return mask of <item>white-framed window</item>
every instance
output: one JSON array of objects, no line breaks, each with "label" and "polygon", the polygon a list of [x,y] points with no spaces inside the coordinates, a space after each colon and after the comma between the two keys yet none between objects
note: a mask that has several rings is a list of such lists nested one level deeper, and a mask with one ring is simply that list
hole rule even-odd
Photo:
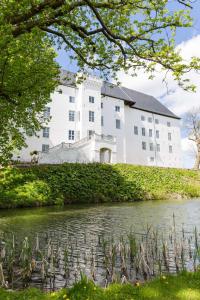
[{"label": "white-framed window", "polygon": [[115,106],[115,110],[116,112],[120,112],[120,106]]},{"label": "white-framed window", "polygon": [[95,132],[94,130],[88,130],[88,136],[90,139]]},{"label": "white-framed window", "polygon": [[145,116],[142,115],[141,118],[142,121],[145,121]]},{"label": "white-framed window", "polygon": [[157,144],[156,146],[157,152],[160,152],[160,144]]},{"label": "white-framed window", "polygon": [[49,138],[49,134],[50,128],[48,127],[44,127],[43,130],[43,137]]},{"label": "white-framed window", "polygon": [[68,139],[70,140],[74,140],[75,138],[75,134],[74,130],[69,130],[68,135]]},{"label": "white-framed window", "polygon": [[69,110],[69,121],[75,121],[75,111]]},{"label": "white-framed window", "polygon": [[151,123],[152,123],[152,117],[148,117],[148,122]]},{"label": "white-framed window", "polygon": [[142,136],[145,136],[145,128],[142,128]]},{"label": "white-framed window", "polygon": [[101,102],[101,109],[103,109],[103,102]]},{"label": "white-framed window", "polygon": [[169,153],[172,153],[173,152],[173,148],[172,145],[169,145]]},{"label": "white-framed window", "polygon": [[34,130],[30,128],[31,129],[27,129],[26,131],[26,135],[29,137],[32,137],[34,134]]},{"label": "white-framed window", "polygon": [[50,116],[50,107],[45,107],[43,114],[44,119],[48,119]]},{"label": "white-framed window", "polygon": [[171,127],[171,123],[169,122],[167,122],[167,126],[170,127]]},{"label": "white-framed window", "polygon": [[154,160],[154,157],[150,157],[150,162],[154,162],[155,158]]},{"label": "white-framed window", "polygon": [[89,111],[89,122],[94,122],[94,111]]},{"label": "white-framed window", "polygon": [[94,97],[93,96],[89,96],[89,101],[90,103],[94,103]]},{"label": "white-framed window", "polygon": [[71,103],[75,103],[75,97],[73,96],[69,96],[69,102]]},{"label": "white-framed window", "polygon": [[120,129],[121,128],[121,124],[120,119],[116,119],[116,129]]},{"label": "white-framed window", "polygon": [[134,134],[137,135],[138,135],[138,126],[134,126]]},{"label": "white-framed window", "polygon": [[159,124],[159,119],[155,119],[155,124]]},{"label": "white-framed window", "polygon": [[168,140],[171,141],[172,137],[172,135],[169,131],[168,133]]},{"label": "white-framed window", "polygon": [[149,143],[149,150],[151,151],[155,150],[154,149],[153,143]]},{"label": "white-framed window", "polygon": [[159,139],[160,135],[159,130],[156,130],[156,138]]},{"label": "white-framed window", "polygon": [[149,137],[152,137],[153,135],[153,130],[151,129],[149,129]]},{"label": "white-framed window", "polygon": [[104,119],[102,115],[101,118],[101,126],[104,126]]},{"label": "white-framed window", "polygon": [[49,152],[49,144],[42,144],[42,152],[46,152],[45,153]]},{"label": "white-framed window", "polygon": [[142,150],[146,150],[146,142],[142,141]]}]

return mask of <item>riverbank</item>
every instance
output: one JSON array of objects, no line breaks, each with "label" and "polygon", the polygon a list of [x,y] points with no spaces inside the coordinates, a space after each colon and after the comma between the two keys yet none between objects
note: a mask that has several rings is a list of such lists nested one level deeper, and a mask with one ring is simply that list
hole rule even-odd
[{"label": "riverbank", "polygon": [[136,166],[124,164],[109,165],[105,164],[76,164],[66,163],[62,165],[44,165],[28,167],[9,167],[0,170],[0,208],[26,207],[83,203],[125,202],[126,201],[147,200],[177,198],[183,198],[200,197],[200,172],[192,170],[162,168],[156,167]]},{"label": "riverbank", "polygon": [[153,300],[200,300],[200,272],[190,273],[185,272],[175,276],[162,276],[150,282],[143,284],[138,282],[133,284],[113,284],[104,289],[95,285],[93,282],[89,281],[85,278],[69,289],[63,289],[57,292],[49,293],[44,293],[36,289],[28,289],[18,292],[0,289],[0,300],[24,300],[22,299],[30,300],[146,300],[150,299]]}]

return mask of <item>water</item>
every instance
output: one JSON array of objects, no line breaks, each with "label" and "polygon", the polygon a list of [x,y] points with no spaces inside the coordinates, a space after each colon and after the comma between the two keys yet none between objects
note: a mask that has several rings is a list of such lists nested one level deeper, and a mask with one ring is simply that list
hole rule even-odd
[{"label": "water", "polygon": [[[78,269],[91,276],[91,269],[94,269],[91,265],[95,265],[95,279],[101,283],[104,282],[102,272],[103,258],[102,249],[98,246],[100,240],[111,240],[116,241],[123,237],[126,239],[128,232],[133,231],[137,234],[146,232],[148,224],[157,229],[164,237],[168,237],[170,229],[173,225],[173,213],[175,218],[177,234],[181,233],[182,227],[188,235],[193,232],[195,226],[200,230],[200,199],[188,199],[190,200],[147,201],[122,204],[83,206],[49,207],[45,208],[5,210],[0,210],[0,237],[4,240],[11,238],[13,233],[18,247],[22,244],[24,237],[28,237],[34,248],[36,236],[38,235],[40,242],[40,247],[42,251],[47,251],[47,245],[50,238],[54,253],[57,252],[59,247],[62,251],[61,257],[62,263],[56,270],[56,282],[54,282],[56,288],[66,285],[63,272],[63,249],[67,248],[70,255],[70,271],[75,270],[72,278],[68,278],[68,285],[77,279]],[[36,285],[40,284],[40,280],[36,276],[31,285]],[[45,287],[49,288],[49,280]],[[96,270],[101,268],[101,273]]]}]

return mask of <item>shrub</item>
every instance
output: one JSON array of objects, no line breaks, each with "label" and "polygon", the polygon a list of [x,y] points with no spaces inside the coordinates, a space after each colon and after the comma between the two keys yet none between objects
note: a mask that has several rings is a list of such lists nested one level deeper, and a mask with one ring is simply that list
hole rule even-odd
[{"label": "shrub", "polygon": [[200,197],[200,174],[198,171],[178,169],[161,168],[157,167],[136,166],[124,164],[111,165],[94,163],[86,164],[72,163],[74,164],[67,163],[60,165],[43,165],[24,167],[11,167],[0,170],[0,207],[36,206],[56,204],[61,205],[64,203],[90,203],[143,200],[154,199],[165,199],[171,197]]}]

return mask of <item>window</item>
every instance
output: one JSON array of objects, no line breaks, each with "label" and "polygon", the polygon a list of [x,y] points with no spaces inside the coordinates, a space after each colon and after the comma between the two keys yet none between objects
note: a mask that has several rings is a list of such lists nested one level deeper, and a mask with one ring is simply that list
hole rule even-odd
[{"label": "window", "polygon": [[146,150],[146,142],[143,141],[142,144],[142,149],[145,150]]},{"label": "window", "polygon": [[171,141],[172,137],[171,133],[169,131],[168,136],[168,140]]},{"label": "window", "polygon": [[69,113],[69,121],[75,121],[75,111],[70,110]]},{"label": "window", "polygon": [[155,119],[155,124],[159,124],[159,120],[157,119]]},{"label": "window", "polygon": [[43,130],[43,137],[49,138],[49,127],[44,127]]},{"label": "window", "polygon": [[68,137],[69,140],[74,140],[74,130],[69,130]]},{"label": "window", "polygon": [[144,121],[145,121],[145,117],[143,116],[141,116],[141,120]]},{"label": "window", "polygon": [[101,102],[101,109],[103,109],[103,102]]},{"label": "window", "polygon": [[160,152],[160,144],[157,144],[156,149],[157,147],[157,152]]},{"label": "window", "polygon": [[136,126],[134,126],[134,134],[137,135],[138,135],[138,127]]},{"label": "window", "polygon": [[75,103],[75,97],[73,96],[69,96],[69,102],[71,103]]},{"label": "window", "polygon": [[159,134],[159,130],[156,130],[156,137],[158,140],[160,135]]},{"label": "window", "polygon": [[150,162],[154,162],[154,157],[150,157]]},{"label": "window", "polygon": [[49,152],[49,145],[47,144],[42,144],[42,152],[47,152],[45,153]]},{"label": "window", "polygon": [[152,123],[152,117],[149,117],[148,120],[149,123]]},{"label": "window", "polygon": [[90,139],[95,132],[94,130],[88,130],[88,135]]},{"label": "window", "polygon": [[89,101],[90,103],[94,103],[94,97],[93,96],[89,96]]},{"label": "window", "polygon": [[47,119],[50,117],[50,107],[45,107],[43,114],[43,116],[46,120]]},{"label": "window", "polygon": [[153,133],[153,130],[151,129],[149,129],[149,137],[152,137]]},{"label": "window", "polygon": [[27,129],[26,134],[29,138],[30,137],[34,135],[34,130],[30,128],[31,129]]},{"label": "window", "polygon": [[120,106],[115,106],[115,110],[116,112],[120,112]]},{"label": "window", "polygon": [[169,153],[172,153],[173,152],[172,145],[169,145]]},{"label": "window", "polygon": [[102,115],[101,118],[101,126],[104,126],[104,119]]},{"label": "window", "polygon": [[89,122],[94,122],[94,111],[89,111]]},{"label": "window", "polygon": [[116,119],[116,129],[120,129],[121,126],[120,121],[119,119]]},{"label": "window", "polygon": [[145,136],[145,128],[142,128],[142,136]]},{"label": "window", "polygon": [[171,127],[171,123],[169,122],[167,122],[167,126],[170,127]]},{"label": "window", "polygon": [[153,143],[150,143],[149,146],[150,151],[153,151],[154,150]]}]

